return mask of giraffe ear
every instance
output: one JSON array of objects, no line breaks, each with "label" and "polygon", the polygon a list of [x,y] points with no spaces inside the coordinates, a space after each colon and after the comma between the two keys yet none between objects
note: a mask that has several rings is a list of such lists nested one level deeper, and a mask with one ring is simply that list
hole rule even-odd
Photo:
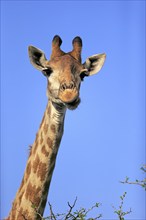
[{"label": "giraffe ear", "polygon": [[45,56],[44,52],[37,48],[33,46],[29,46],[28,49],[29,56],[31,64],[37,69],[41,71],[43,71],[45,67],[45,64],[47,60]]},{"label": "giraffe ear", "polygon": [[97,54],[87,58],[84,64],[83,65],[84,69],[86,69],[86,76],[94,75],[95,74],[99,72],[103,65],[106,57],[106,54],[104,53],[102,54]]}]

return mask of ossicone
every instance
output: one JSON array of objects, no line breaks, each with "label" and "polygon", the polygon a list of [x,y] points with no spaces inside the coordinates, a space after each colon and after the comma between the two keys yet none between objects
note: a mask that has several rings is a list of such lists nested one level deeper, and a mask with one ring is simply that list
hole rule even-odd
[{"label": "ossicone", "polygon": [[53,58],[61,56],[65,54],[60,48],[60,47],[62,43],[62,39],[59,37],[61,36],[55,35],[52,41],[52,48],[51,59],[53,59]]},{"label": "ossicone", "polygon": [[74,38],[72,42],[73,48],[73,49],[70,53],[73,57],[81,63],[81,58],[82,44],[82,39],[78,36]]}]

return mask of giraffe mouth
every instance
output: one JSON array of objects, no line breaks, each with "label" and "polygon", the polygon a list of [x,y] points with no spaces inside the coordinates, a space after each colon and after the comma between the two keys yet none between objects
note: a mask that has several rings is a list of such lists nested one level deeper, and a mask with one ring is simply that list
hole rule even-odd
[{"label": "giraffe mouth", "polygon": [[79,97],[77,97],[74,101],[66,103],[65,104],[68,109],[73,110],[77,108],[81,101]]},{"label": "giraffe mouth", "polygon": [[62,89],[59,93],[59,98],[68,109],[72,109],[72,110],[74,109],[78,107],[76,106],[78,106],[80,102],[79,93],[77,89],[75,89],[77,88],[73,89],[68,88],[64,90],[62,92]]}]

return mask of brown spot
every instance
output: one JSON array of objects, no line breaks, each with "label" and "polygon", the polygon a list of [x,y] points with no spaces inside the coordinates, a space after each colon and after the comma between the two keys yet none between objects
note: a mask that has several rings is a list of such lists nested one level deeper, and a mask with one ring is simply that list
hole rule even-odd
[{"label": "brown spot", "polygon": [[37,142],[39,137],[39,133],[38,135],[39,131],[36,135],[35,142]]},{"label": "brown spot", "polygon": [[49,153],[46,149],[45,145],[44,144],[41,150],[43,154],[47,157],[49,156]]},{"label": "brown spot", "polygon": [[41,128],[44,122],[45,117],[45,113],[41,122],[40,127]]},{"label": "brown spot", "polygon": [[38,135],[37,135],[33,148],[33,154],[35,154],[38,147]]},{"label": "brown spot", "polygon": [[31,171],[31,162],[29,161],[27,165],[26,172],[27,176],[29,176]]},{"label": "brown spot", "polygon": [[43,143],[43,136],[41,131],[41,134],[40,145]]},{"label": "brown spot", "polygon": [[37,172],[37,176],[42,180],[40,181],[44,181],[45,177],[46,179],[47,165],[44,163],[40,162],[39,165]]},{"label": "brown spot", "polygon": [[11,220],[14,219],[15,219],[16,214],[16,210],[12,212],[12,216]]},{"label": "brown spot", "polygon": [[47,141],[47,143],[48,147],[52,149],[53,142],[48,136]]},{"label": "brown spot", "polygon": [[44,124],[44,125],[43,129],[45,134],[47,134],[48,128],[48,124]]},{"label": "brown spot", "polygon": [[41,187],[37,187],[34,185],[33,185],[29,182],[27,186],[26,193],[25,191],[25,196],[27,200],[31,201],[31,203],[35,205],[37,207],[39,204],[41,198],[40,197]]},{"label": "brown spot", "polygon": [[41,180],[42,182],[45,178],[45,176],[47,168],[46,164],[41,162],[39,156],[37,155],[34,161],[33,165],[33,169],[34,173],[37,173],[37,175]]},{"label": "brown spot", "polygon": [[24,185],[24,177],[23,177],[19,190],[20,192],[23,187]]},{"label": "brown spot", "polygon": [[51,113],[51,111],[50,104],[47,109],[47,113],[49,117]]},{"label": "brown spot", "polygon": [[39,156],[37,155],[33,163],[33,169],[34,173],[36,173],[40,162]]},{"label": "brown spot", "polygon": [[19,212],[18,210],[19,214],[17,215],[17,219],[22,220],[29,220],[27,219],[31,220],[33,219],[29,216],[29,212],[26,208],[24,211],[22,207]]},{"label": "brown spot", "polygon": [[9,215],[9,218],[5,220],[11,219],[9,220],[16,219],[16,216],[17,212],[16,214],[17,210],[17,203],[14,201],[12,205],[12,209]]},{"label": "brown spot", "polygon": [[56,132],[56,128],[54,124],[52,124],[51,127],[50,127],[52,132],[55,133]]}]

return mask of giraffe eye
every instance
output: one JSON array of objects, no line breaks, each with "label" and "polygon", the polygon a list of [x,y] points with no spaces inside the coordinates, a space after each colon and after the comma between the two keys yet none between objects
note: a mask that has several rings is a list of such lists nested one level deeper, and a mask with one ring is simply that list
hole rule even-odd
[{"label": "giraffe eye", "polygon": [[44,68],[42,71],[42,72],[45,76],[49,77],[53,71],[52,68],[48,67],[49,68]]},{"label": "giraffe eye", "polygon": [[84,78],[84,77],[88,76],[88,72],[87,69],[85,69],[81,71],[80,76],[82,82]]}]

